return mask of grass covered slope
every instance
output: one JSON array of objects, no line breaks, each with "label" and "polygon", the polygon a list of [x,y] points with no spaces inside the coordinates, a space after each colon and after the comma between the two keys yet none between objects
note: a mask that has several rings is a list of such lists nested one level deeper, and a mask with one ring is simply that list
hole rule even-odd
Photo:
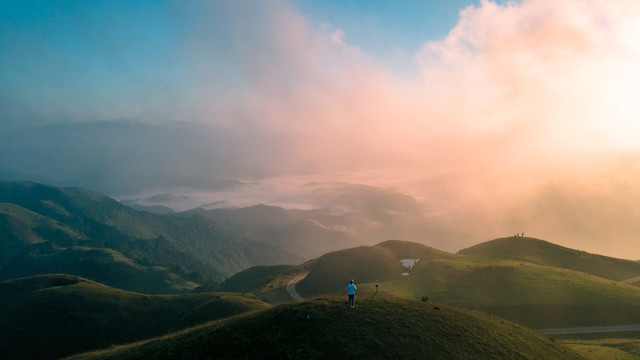
[{"label": "grass covered slope", "polygon": [[[60,252],[79,247],[94,249],[110,249],[126,262],[145,267],[149,270],[153,267],[162,267],[169,273],[161,276],[179,276],[186,282],[202,283],[206,280],[220,281],[237,272],[255,265],[267,264],[294,263],[302,259],[288,251],[274,246],[235,235],[220,227],[213,221],[200,215],[187,216],[159,215],[134,210],[98,193],[77,188],[62,188],[27,182],[0,182],[0,280],[34,275],[34,269],[40,269],[41,273],[69,273],[74,275],[90,277],[94,280],[109,282],[110,274],[101,273],[96,278],[86,269],[91,259],[83,258],[80,265],[76,260],[79,253]],[[175,292],[176,288],[164,286],[163,282],[152,282],[143,290],[155,293]],[[50,255],[76,259],[64,262],[65,266],[56,267],[59,262],[47,262]],[[93,270],[96,274],[101,268],[99,262]],[[91,258],[99,261],[105,256]],[[128,290],[143,291],[140,287]],[[122,267],[123,261],[113,265]],[[157,288],[148,290],[154,283]]]},{"label": "grass covered slope", "polygon": [[396,281],[385,284],[389,291],[407,293],[416,298],[423,294],[435,300],[466,307],[480,309],[535,328],[636,324],[640,322],[640,288],[575,271],[527,263],[506,260],[498,262],[467,262],[461,261],[452,263],[434,262],[418,264],[412,269],[410,277],[399,277]]},{"label": "grass covered slope", "polygon": [[287,284],[291,281],[300,276],[306,275],[315,264],[317,260],[311,260],[297,266],[291,265],[256,266],[240,272],[234,275],[218,285],[214,290],[224,292],[231,291],[229,292],[249,293],[270,304],[280,304],[292,301],[292,299],[287,289]]},{"label": "grass covered slope", "polygon": [[534,331],[491,315],[442,305],[390,298],[358,301],[355,309],[348,309],[344,299],[322,298],[299,303],[281,305],[267,310],[213,323],[157,339],[99,352],[79,355],[72,359],[268,359],[335,359],[342,358],[367,359],[582,359],[574,351]]},{"label": "grass covered slope", "polygon": [[304,296],[310,296],[328,294],[344,294],[349,279],[355,279],[357,283],[363,284],[367,283],[371,284],[380,283],[398,278],[404,270],[400,261],[405,258],[418,259],[438,259],[446,262],[453,261],[457,256],[419,244],[410,242],[392,240],[373,246],[365,246],[338,251],[323,255],[317,261],[305,279],[298,283],[296,289]]},{"label": "grass covered slope", "polygon": [[0,359],[53,359],[79,352],[161,335],[201,323],[259,309],[264,309],[269,306],[251,296],[243,296],[238,294],[210,293],[164,296],[133,293],[113,288],[84,279],[67,275],[45,275],[0,282]]},{"label": "grass covered slope", "polygon": [[[534,328],[619,325],[640,323],[640,288],[634,286],[585,273],[557,267],[539,265],[529,262],[470,255],[452,254],[432,249],[419,244],[397,241],[388,241],[372,247],[364,247],[335,252],[320,257],[305,279],[296,285],[296,290],[305,298],[326,295],[344,295],[349,278],[355,279],[360,297],[371,297],[379,284],[379,293],[420,300],[424,295],[435,301],[486,311]],[[411,269],[403,267],[400,259],[419,259]],[[409,272],[408,276],[400,275]]]},{"label": "grass covered slope", "polygon": [[291,270],[295,266],[289,265],[275,265],[271,266],[256,266],[235,274],[220,284],[215,290],[226,292],[237,292],[244,293],[257,291],[269,286],[275,279]]},{"label": "grass covered slope", "polygon": [[606,359],[625,360],[636,360],[640,358],[640,339],[634,338],[606,338],[602,339],[593,339],[589,340],[579,339],[569,339],[561,340],[562,343],[571,348],[586,358],[596,360]]},{"label": "grass covered slope", "polygon": [[24,250],[0,271],[0,279],[12,279],[42,274],[49,274],[64,273],[86,278],[120,289],[151,294],[172,294],[185,293],[195,289],[198,285],[172,272],[164,266],[146,266],[137,264],[119,252],[111,249],[76,246],[60,248],[54,246],[49,242],[31,246]]},{"label": "grass covered slope", "polygon": [[457,254],[481,256],[490,258],[509,259],[525,261],[536,264],[576,270],[608,279],[619,281],[625,280],[640,276],[640,262],[603,256],[567,248],[542,240],[526,237],[507,237],[485,242],[460,251]]}]

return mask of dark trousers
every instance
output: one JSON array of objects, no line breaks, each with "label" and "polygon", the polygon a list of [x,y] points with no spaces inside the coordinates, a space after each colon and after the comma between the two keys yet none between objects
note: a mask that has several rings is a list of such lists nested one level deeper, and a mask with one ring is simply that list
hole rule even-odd
[{"label": "dark trousers", "polygon": [[354,296],[356,295],[350,294],[349,293],[348,298],[349,305],[350,307],[354,306]]}]

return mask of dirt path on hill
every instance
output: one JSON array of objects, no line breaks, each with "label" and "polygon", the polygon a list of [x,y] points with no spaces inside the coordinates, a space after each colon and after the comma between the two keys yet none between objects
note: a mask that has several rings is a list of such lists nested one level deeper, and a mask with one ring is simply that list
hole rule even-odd
[{"label": "dirt path on hill", "polygon": [[576,334],[616,332],[636,331],[640,331],[640,325],[622,325],[620,326],[598,326],[584,327],[562,328],[540,329],[536,331],[546,335]]},{"label": "dirt path on hill", "polygon": [[296,284],[307,276],[307,274],[303,274],[303,275],[298,276],[293,279],[288,283],[286,288],[288,292],[293,299],[298,301],[302,301],[303,299],[297,292],[295,289]]}]

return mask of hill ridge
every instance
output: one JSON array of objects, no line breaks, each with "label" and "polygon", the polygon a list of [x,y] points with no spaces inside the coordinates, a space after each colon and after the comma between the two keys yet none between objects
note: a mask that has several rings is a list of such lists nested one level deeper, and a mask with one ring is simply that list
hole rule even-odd
[{"label": "hill ridge", "polygon": [[190,329],[172,335],[102,351],[77,355],[69,359],[129,359],[144,358],[165,359],[172,358],[197,359],[211,357],[226,359],[288,358],[293,359],[355,358],[382,359],[400,358],[405,359],[438,358],[471,360],[492,358],[543,359],[582,359],[575,352],[532,330],[491,315],[440,304],[389,298],[357,301],[355,309],[348,309],[343,298],[322,298],[280,305],[266,310],[242,315]]},{"label": "hill ridge", "polygon": [[195,325],[245,312],[270,307],[265,303],[260,301],[253,296],[230,293],[196,293],[180,295],[148,295],[121,290],[80,277],[63,274],[33,276],[0,282],[0,359],[54,359],[119,343],[124,343],[161,335]]},{"label": "hill ridge", "polygon": [[[14,182],[0,181],[0,250],[0,280],[44,273],[68,273],[89,277],[115,286],[120,283],[111,281],[110,271],[119,267],[106,263],[106,257],[95,258],[90,261],[67,249],[79,246],[97,249],[108,249],[118,252],[118,258],[137,264],[136,269],[152,269],[165,272],[160,278],[181,278],[184,283],[202,283],[207,280],[220,281],[234,273],[254,265],[262,264],[293,263],[302,260],[298,256],[275,246],[235,235],[203,216],[195,214],[191,216],[159,215],[135,210],[97,192],[76,188],[63,188],[31,182]],[[161,280],[152,282],[142,288],[126,287],[131,290],[155,293],[170,293],[190,291],[194,286],[168,286]],[[129,268],[127,272],[117,275],[121,278],[134,279]],[[45,255],[58,256],[62,261],[47,261]],[[93,277],[96,272],[102,276]],[[78,266],[85,269],[76,271]]]},{"label": "hill ridge", "polygon": [[457,254],[464,255],[473,255],[501,259],[508,259],[525,261],[541,265],[558,267],[582,272],[617,281],[623,281],[640,275],[640,262],[606,256],[568,248],[548,241],[530,237],[516,237],[512,236],[487,241],[459,251]]},{"label": "hill ridge", "polygon": [[[272,269],[270,277],[261,277],[259,272],[250,269],[231,278],[238,290],[255,294],[266,301],[275,303],[292,300],[286,292],[286,284],[298,275],[309,274],[296,285],[296,291],[304,298],[332,295],[344,295],[349,279],[354,279],[358,287],[358,296],[370,297],[374,295],[394,295],[416,300],[426,298],[436,301],[486,311],[535,328],[624,325],[640,323],[640,287],[635,286],[635,280],[627,283],[609,279],[570,268],[536,264],[528,261],[477,255],[452,254],[419,244],[403,241],[386,241],[374,246],[364,246],[332,252],[301,265],[282,270]],[[629,265],[630,261],[621,261],[622,266]],[[243,284],[258,284],[252,288]]]}]

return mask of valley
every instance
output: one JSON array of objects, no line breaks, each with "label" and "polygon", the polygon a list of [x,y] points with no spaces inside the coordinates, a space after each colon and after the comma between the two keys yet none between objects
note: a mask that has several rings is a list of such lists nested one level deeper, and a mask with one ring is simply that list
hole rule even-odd
[{"label": "valley", "polygon": [[0,182],[0,230],[3,238],[0,244],[0,280],[49,273],[66,273],[83,277],[127,290],[161,294],[187,292],[206,281],[220,281],[236,272],[254,265],[300,262],[303,258],[284,249],[236,235],[222,228],[212,221],[198,215],[186,216],[158,215],[131,209],[101,194],[78,188],[61,188],[29,182]]},{"label": "valley", "polygon": [[419,1],[205,0],[86,1],[0,0],[0,360],[174,360],[252,359],[601,360],[640,359],[640,0],[423,0]]},{"label": "valley", "polygon": [[[247,339],[265,326],[277,325],[268,313],[273,306],[300,314],[306,306],[315,309],[307,315],[317,317],[324,311],[337,314],[349,279],[354,279],[357,285],[356,308],[360,311],[397,306],[415,312],[451,307],[454,320],[460,311],[471,311],[486,323],[502,319],[553,337],[585,356],[585,349],[614,349],[602,340],[609,335],[633,336],[640,321],[640,287],[636,286],[640,273],[640,262],[608,257],[566,248],[537,238],[514,236],[492,240],[452,253],[413,242],[395,240],[331,251],[305,261],[261,237],[258,241],[245,236],[268,225],[289,227],[290,219],[304,220],[314,212],[284,213],[277,209],[255,208],[266,217],[256,222],[250,216],[233,215],[236,220],[223,220],[220,210],[216,219],[236,230],[249,221],[260,225],[240,237],[201,212],[158,215],[131,209],[99,194],[76,188],[58,188],[41,184],[0,182],[0,224],[3,229],[0,245],[4,255],[0,270],[2,342],[1,357],[43,358],[52,359],[118,344],[141,342],[105,353],[118,359],[165,350],[163,346],[190,346],[197,353],[213,347],[219,350],[222,358],[237,351],[240,343],[224,344],[220,341],[231,328],[247,326]],[[464,347],[424,348],[418,343],[411,343],[411,351],[469,357]],[[264,348],[289,349],[279,342],[292,334],[275,335]],[[310,342],[304,350],[321,358],[327,354]],[[192,343],[201,331],[211,331],[211,341]],[[378,315],[363,313],[357,322],[374,323]],[[454,335],[443,333],[424,333],[429,341]],[[574,353],[561,346],[558,351],[573,359]],[[383,342],[381,334],[360,334]],[[264,215],[280,213],[281,222]],[[336,340],[325,333],[327,343]],[[38,337],[24,336],[38,331]]]}]

